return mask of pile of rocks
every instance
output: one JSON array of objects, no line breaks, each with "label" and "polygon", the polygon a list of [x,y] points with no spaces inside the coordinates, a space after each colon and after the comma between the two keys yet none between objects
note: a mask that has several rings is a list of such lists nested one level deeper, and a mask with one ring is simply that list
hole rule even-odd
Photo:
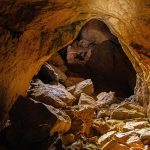
[{"label": "pile of rocks", "polygon": [[[111,150],[150,150],[150,124],[146,114],[145,108],[144,108],[137,103],[133,101],[133,98],[123,100],[115,96],[115,92],[102,92],[97,95],[94,92],[94,87],[91,79],[84,79],[76,77],[67,77],[63,69],[64,63],[56,67],[54,64],[60,61],[53,60],[53,66],[47,63],[42,67],[43,72],[39,75],[40,79],[34,79],[28,91],[28,97],[19,97],[12,109],[10,113],[10,119],[6,128],[0,131],[0,150],[62,150]],[[42,79],[43,74],[47,76],[48,80],[46,82]],[[61,59],[58,55],[56,59]]]}]

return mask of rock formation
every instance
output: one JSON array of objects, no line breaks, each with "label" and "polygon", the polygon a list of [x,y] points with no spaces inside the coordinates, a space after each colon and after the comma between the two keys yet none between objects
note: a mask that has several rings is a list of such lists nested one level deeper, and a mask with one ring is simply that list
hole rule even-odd
[{"label": "rock formation", "polygon": [[130,1],[126,0],[77,0],[79,1],[73,0],[33,0],[0,0],[0,46],[1,44],[0,53],[0,120],[6,120],[7,114],[19,95],[25,96],[31,80],[33,76],[37,73],[43,63],[49,59],[54,53],[63,47],[72,42],[79,32],[82,26],[91,19],[95,18],[104,21],[111,31],[119,40],[124,50],[140,77],[145,83],[150,91],[150,35],[150,30],[149,21],[150,11],[149,9],[150,5],[149,0],[134,0]]}]

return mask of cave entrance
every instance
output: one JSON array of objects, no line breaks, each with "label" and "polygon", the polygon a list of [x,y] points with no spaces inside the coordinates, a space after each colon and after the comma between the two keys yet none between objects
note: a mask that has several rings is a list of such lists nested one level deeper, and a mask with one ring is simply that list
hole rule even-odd
[{"label": "cave entrance", "polygon": [[92,19],[84,25],[79,34],[72,44],[66,47],[59,51],[59,53],[62,57],[68,69],[67,76],[72,76],[76,77],[89,78],[93,81],[96,94],[103,91],[107,92],[110,91],[114,91],[118,97],[126,98],[134,94],[134,89],[136,81],[136,73],[131,63],[126,55],[123,50],[117,38],[111,33],[109,29],[104,22],[96,19]]}]

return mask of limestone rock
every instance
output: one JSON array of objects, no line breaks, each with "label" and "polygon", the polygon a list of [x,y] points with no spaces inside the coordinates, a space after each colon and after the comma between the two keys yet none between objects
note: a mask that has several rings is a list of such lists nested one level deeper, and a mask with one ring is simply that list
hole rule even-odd
[{"label": "limestone rock", "polygon": [[94,100],[95,99],[90,96],[84,93],[81,93],[79,100],[79,103],[77,104],[82,105],[90,105],[94,107],[96,106],[96,101]]},{"label": "limestone rock", "polygon": [[75,88],[74,95],[77,97],[79,97],[81,93],[84,93],[88,95],[92,95],[94,93],[94,89],[93,84],[91,80],[92,79],[89,79],[85,80],[77,84]]},{"label": "limestone rock", "polygon": [[60,84],[56,85],[43,84],[42,82],[38,80],[37,82],[36,80],[36,82],[32,84],[32,86],[29,91],[29,95],[36,100],[58,108],[59,107],[65,107],[67,103],[67,105],[72,105],[75,100],[75,97],[70,93],[61,85]]}]

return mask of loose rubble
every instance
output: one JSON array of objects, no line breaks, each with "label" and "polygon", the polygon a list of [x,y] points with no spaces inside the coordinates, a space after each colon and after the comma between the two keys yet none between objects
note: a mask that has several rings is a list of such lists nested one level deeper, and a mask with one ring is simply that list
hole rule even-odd
[{"label": "loose rubble", "polygon": [[[12,109],[10,113],[10,119],[7,127],[0,131],[0,150],[34,150],[32,149],[41,150],[111,150],[150,150],[150,125],[145,108],[134,101],[128,99],[121,101],[123,100],[115,96],[115,92],[102,92],[98,94],[94,94],[94,85],[90,78],[85,80],[83,78],[62,76],[60,72],[55,73],[57,69],[65,65],[57,54],[55,59],[51,60],[54,69],[48,64],[44,64],[43,69],[46,74],[53,80],[53,82],[45,83],[39,79],[34,79],[29,88],[27,97],[19,97]],[[60,79],[64,80],[63,84]]]}]

